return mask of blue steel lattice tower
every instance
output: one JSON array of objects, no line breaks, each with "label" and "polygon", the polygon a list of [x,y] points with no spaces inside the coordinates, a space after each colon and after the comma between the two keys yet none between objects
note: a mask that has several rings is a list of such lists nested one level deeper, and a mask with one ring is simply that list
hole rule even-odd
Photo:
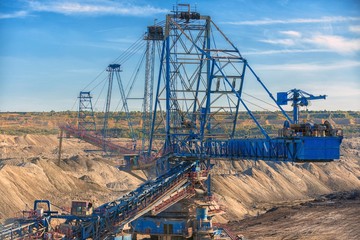
[{"label": "blue steel lattice tower", "polygon": [[[277,106],[288,122],[292,123],[297,120],[297,111],[294,111],[295,120],[290,118],[246,60],[235,46],[209,17],[190,10],[190,5],[180,5],[173,13],[166,16],[165,30],[162,51],[160,58],[160,67],[155,102],[149,150],[153,149],[151,145],[158,136],[165,137],[164,153],[176,161],[181,159],[207,161],[211,158],[244,158],[295,161],[308,161],[315,160],[326,161],[339,158],[339,146],[341,142],[341,136],[336,133],[321,139],[308,138],[309,144],[298,140],[295,135],[291,138],[271,138],[253,114],[243,96],[245,83],[257,84],[264,90],[269,100]],[[245,110],[263,135],[264,138],[244,139],[237,126],[240,121],[239,110]],[[323,146],[321,154],[312,153],[310,139]],[[327,146],[334,148],[333,154],[329,154]],[[317,99],[319,97],[309,96],[305,100]],[[301,104],[306,104],[302,97]],[[297,106],[299,98],[295,98]],[[312,132],[320,131],[320,127]],[[207,163],[207,168],[211,165]]]},{"label": "blue steel lattice tower", "polygon": [[[210,168],[210,159],[206,152],[206,144],[213,139],[219,140],[233,137],[235,132],[241,92],[244,79],[246,63],[238,50],[212,21],[209,16],[204,16],[190,10],[190,5],[179,5],[173,14],[167,15],[166,19],[164,39],[160,61],[160,67],[155,102],[150,144],[151,150],[151,144],[156,137],[156,133],[165,132],[165,142],[164,151],[171,154],[170,160],[176,160],[184,159],[193,161],[200,160],[206,168]],[[222,38],[222,44],[217,45],[212,41],[216,38]],[[210,195],[210,185],[207,191]],[[164,130],[159,128],[165,126]]]},{"label": "blue steel lattice tower", "polygon": [[162,52],[160,59],[161,62],[157,87],[150,145],[156,133],[161,132],[159,127],[166,126],[162,130],[165,134],[165,151],[173,153],[173,156],[196,159],[209,157],[207,150],[217,141],[232,139],[237,137],[236,127],[238,122],[239,108],[243,107],[248,113],[266,139],[270,139],[242,98],[243,87],[245,80],[245,74],[254,76],[265,89],[273,100],[276,101],[265,87],[239,51],[212,20],[210,16],[205,16],[190,10],[190,6],[185,4],[180,5],[173,14],[168,14],[166,18],[165,31]]}]

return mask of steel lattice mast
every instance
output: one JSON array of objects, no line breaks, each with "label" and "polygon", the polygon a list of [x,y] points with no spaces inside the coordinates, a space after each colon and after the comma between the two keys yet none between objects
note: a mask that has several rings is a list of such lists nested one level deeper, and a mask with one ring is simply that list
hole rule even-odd
[{"label": "steel lattice mast", "polygon": [[136,144],[136,135],[134,131],[131,118],[126,95],[120,75],[121,69],[121,65],[119,64],[110,64],[107,69],[109,73],[108,81],[108,89],[106,102],[106,106],[104,115],[104,119],[103,136],[105,139],[107,137],[108,125],[108,120],[110,112],[111,99],[112,93],[112,88],[114,77],[115,77],[118,84],[121,100],[122,100],[123,108],[125,111],[128,124],[130,132],[130,136]]},{"label": "steel lattice mast", "polygon": [[[177,153],[181,156],[200,158],[207,155],[206,149],[216,141],[231,139],[237,137],[236,128],[240,106],[245,109],[266,139],[271,140],[242,98],[243,86],[246,81],[245,74],[250,75],[262,86],[276,105],[275,99],[234,45],[211,19],[210,16],[203,16],[196,12],[191,12],[189,4],[180,4],[180,8],[176,9],[173,14],[168,14],[166,18],[165,31],[155,104],[155,109],[151,134],[152,139],[156,137],[154,133],[159,133],[159,126],[164,126],[166,151]],[[288,119],[290,119],[279,104],[280,109]]]},{"label": "steel lattice mast", "polygon": [[120,72],[120,65],[118,64],[111,64],[107,67],[106,71],[109,72],[108,77],[108,88],[106,102],[105,110],[104,114],[103,131],[103,138],[106,138],[108,134],[108,122],[110,111],[111,100],[112,92],[113,79],[116,72]]},{"label": "steel lattice mast", "polygon": [[[153,134],[158,131],[154,127],[161,125],[157,122],[162,121],[165,128],[166,137],[165,144],[166,148],[177,147],[199,156],[203,154],[203,143],[208,139],[227,139],[234,135],[242,87],[244,79],[246,62],[237,49],[222,33],[212,21],[209,16],[202,16],[195,12],[190,12],[190,6],[186,11],[177,11],[173,14],[167,15],[165,29],[165,37],[161,59],[161,68],[159,73],[158,88],[156,93],[155,112],[153,126]],[[225,44],[221,48],[212,43],[213,30],[220,36]],[[166,109],[166,116],[162,113]]]},{"label": "steel lattice mast", "polygon": [[96,131],[96,124],[93,110],[92,101],[92,97],[89,91],[87,92],[81,91],[78,98],[79,98],[79,102],[78,121],[78,129],[81,130],[92,131]]},{"label": "steel lattice mast", "polygon": [[152,25],[154,26],[148,26],[148,30],[146,36],[143,38],[146,42],[146,55],[145,76],[144,93],[142,121],[142,152],[144,152],[149,143],[148,144],[152,119],[153,109],[153,99],[154,77],[155,53],[157,42],[164,40],[163,30],[161,26]]}]

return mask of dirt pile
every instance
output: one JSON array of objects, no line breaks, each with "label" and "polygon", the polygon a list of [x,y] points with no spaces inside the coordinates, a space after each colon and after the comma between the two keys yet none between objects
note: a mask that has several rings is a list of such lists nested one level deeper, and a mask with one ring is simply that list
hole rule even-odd
[{"label": "dirt pile", "polygon": [[[0,214],[1,220],[12,217],[27,206],[31,207],[34,199],[48,199],[56,205],[61,207],[70,206],[71,200],[79,199],[95,201],[95,205],[112,200],[135,188],[141,183],[141,178],[145,179],[144,173],[137,171],[133,172],[138,177],[118,169],[119,158],[104,157],[101,152],[91,151],[84,152],[84,149],[94,150],[94,147],[76,139],[68,139],[63,142],[63,149],[62,160],[59,166],[57,158],[58,148],[57,136],[30,135],[20,136],[0,135]],[[214,167],[212,178],[212,186],[216,199],[228,209],[227,213],[215,220],[222,222],[260,214],[267,211],[277,204],[291,202],[302,202],[318,196],[336,191],[345,191],[355,189],[360,189],[360,138],[344,139],[341,161],[326,163],[289,163],[256,161],[217,161]]]},{"label": "dirt pile", "polygon": [[[60,166],[57,160],[57,154],[58,140],[56,136],[36,136],[28,135],[20,137],[1,135],[0,140],[0,217],[3,222],[7,218],[16,217],[22,209],[31,208],[35,199],[48,199],[55,205],[68,210],[72,200],[88,200],[93,201],[96,205],[113,200],[127,192],[137,187],[142,181],[130,174],[119,170],[117,167],[117,159],[107,158],[103,158],[101,152],[85,153],[83,149],[93,149],[93,147],[74,139],[64,141],[62,159]],[[141,178],[145,178],[142,172],[136,172]]]},{"label": "dirt pile", "polygon": [[356,189],[360,189],[360,138],[353,138],[344,140],[341,151],[342,155],[340,160],[326,163],[302,163],[251,161],[247,160],[231,162],[227,161],[216,162],[213,171],[212,177],[213,188],[216,198],[225,206],[229,209],[225,215],[216,219],[221,222],[241,218],[248,216],[254,216],[263,213],[277,203],[284,202],[305,201],[316,197],[322,194],[341,191],[348,191]]},{"label": "dirt pile", "polygon": [[344,192],[322,196],[316,200],[301,204],[296,204],[289,206],[278,206],[271,209],[264,214],[259,216],[247,218],[239,221],[233,221],[228,224],[228,228],[235,234],[241,234],[247,239],[311,239],[315,240],[324,239],[332,239],[336,240],[351,239],[359,239],[360,233],[360,229],[358,225],[360,221],[360,191]]}]

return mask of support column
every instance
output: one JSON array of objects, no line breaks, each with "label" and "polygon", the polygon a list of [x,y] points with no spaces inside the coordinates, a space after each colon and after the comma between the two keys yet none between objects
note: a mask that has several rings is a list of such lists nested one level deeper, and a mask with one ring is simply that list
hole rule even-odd
[{"label": "support column", "polygon": [[62,146],[63,134],[63,129],[61,129],[60,132],[59,142],[58,157],[58,164],[60,167],[61,159]]}]

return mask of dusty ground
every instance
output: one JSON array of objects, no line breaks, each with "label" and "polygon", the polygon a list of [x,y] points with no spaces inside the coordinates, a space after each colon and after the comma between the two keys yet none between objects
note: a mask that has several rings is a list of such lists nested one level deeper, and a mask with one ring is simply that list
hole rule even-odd
[{"label": "dusty ground", "polygon": [[[360,138],[352,138],[343,140],[342,149],[342,156],[339,161],[327,163],[279,163],[259,161],[219,161],[215,163],[212,180],[214,194],[217,200],[227,211],[224,215],[215,217],[215,221],[225,223],[229,221],[234,221],[231,226],[240,224],[238,230],[250,239],[300,239],[303,235],[310,239],[360,239],[359,231],[352,230],[359,222],[359,201],[351,202],[344,204],[341,199],[333,204],[315,206],[301,205],[295,205],[317,198],[321,195],[335,192],[360,190]],[[69,139],[64,141],[62,158],[59,166],[57,158],[58,148],[58,140],[56,135],[29,135],[22,136],[0,135],[0,222],[18,215],[20,211],[31,207],[34,199],[48,199],[55,205],[66,210],[70,207],[71,200],[81,199],[94,201],[96,205],[118,198],[126,192],[136,188],[146,176],[140,171],[136,171],[132,174],[122,171],[117,168],[120,163],[119,158],[113,157],[104,157],[101,152],[93,151],[84,152],[84,148],[94,150],[95,148],[76,139]],[[285,204],[290,206],[268,212],[272,207]],[[336,226],[339,238],[333,237],[327,233],[333,234]]]},{"label": "dusty ground", "polygon": [[359,239],[360,233],[359,222],[360,224],[360,191],[351,191],[353,192],[340,193],[327,195],[310,202],[302,203],[289,206],[280,205],[269,210],[264,214],[254,217],[247,218],[243,220],[230,222],[228,225],[232,232],[243,235],[247,239],[295,239],[303,239],[320,240],[324,239],[353,240]]},{"label": "dusty ground", "polygon": [[58,141],[57,136],[25,135],[20,137],[5,135],[0,135],[0,221],[4,222],[8,218],[19,216],[21,210],[32,208],[34,199],[48,199],[56,206],[60,206],[54,210],[69,209],[72,200],[88,200],[93,201],[96,205],[113,200],[121,196],[125,193],[136,188],[142,181],[145,177],[141,171],[135,171],[133,175],[126,172],[120,171],[117,167],[120,163],[117,158],[108,157],[104,157],[101,152],[92,151],[90,152],[83,152],[84,148],[94,150],[95,148],[83,142],[80,142],[76,139],[69,139],[64,141],[62,158],[60,164],[57,159],[58,147]]},{"label": "dusty ground", "polygon": [[[213,170],[213,187],[217,197],[224,206],[228,206],[229,210],[223,217],[227,220],[232,220],[249,216],[255,216],[265,212],[270,208],[278,203],[282,202],[311,200],[323,194],[342,191],[349,191],[360,188],[360,138],[354,138],[350,139],[344,139],[342,146],[342,155],[339,161],[324,163],[281,163],[258,161],[217,162]],[[222,222],[224,219],[217,217],[216,220]]]}]

